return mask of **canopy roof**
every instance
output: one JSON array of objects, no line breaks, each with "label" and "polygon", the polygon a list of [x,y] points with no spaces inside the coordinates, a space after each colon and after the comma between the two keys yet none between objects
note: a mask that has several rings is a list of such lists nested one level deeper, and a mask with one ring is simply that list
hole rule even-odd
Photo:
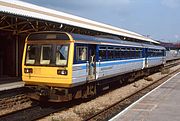
[{"label": "canopy roof", "polygon": [[137,33],[122,29],[105,24],[97,22],[91,20],[76,16],[65,13],[58,11],[39,6],[24,2],[15,0],[11,1],[13,0],[0,0],[0,12],[3,13],[12,14],[10,15],[26,17],[37,19],[53,22],[60,23],[76,27],[79,27],[95,31],[103,32],[109,34],[114,35],[127,37],[136,39],[150,42],[159,44],[160,43],[151,39],[141,35]]}]

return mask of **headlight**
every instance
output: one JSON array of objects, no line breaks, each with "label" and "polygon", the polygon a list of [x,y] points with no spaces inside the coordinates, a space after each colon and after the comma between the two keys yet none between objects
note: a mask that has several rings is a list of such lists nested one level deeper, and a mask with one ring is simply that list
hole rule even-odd
[{"label": "headlight", "polygon": [[24,68],[24,73],[33,73],[33,69],[31,68]]},{"label": "headlight", "polygon": [[68,73],[68,71],[66,70],[57,70],[57,74],[60,75],[67,75]]}]

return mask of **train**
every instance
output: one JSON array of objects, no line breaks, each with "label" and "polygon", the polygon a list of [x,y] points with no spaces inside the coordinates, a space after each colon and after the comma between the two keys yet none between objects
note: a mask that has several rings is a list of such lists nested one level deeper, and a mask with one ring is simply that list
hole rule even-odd
[{"label": "train", "polygon": [[176,60],[180,59],[180,49],[175,49],[177,48],[173,49],[166,49],[166,62],[169,61]]},{"label": "train", "polygon": [[139,41],[140,42],[132,41],[127,41],[126,39],[109,37],[84,35],[65,32],[53,31],[48,31],[44,32],[36,32],[31,34],[27,36],[25,43],[22,64],[22,79],[25,83],[25,85],[30,91],[28,95],[33,99],[38,100],[46,100],[50,102],[64,102],[69,101],[75,99],[84,98],[88,98],[97,95],[99,89],[104,90],[109,89],[109,86],[115,81],[112,78],[120,77],[117,82],[120,84],[124,81],[126,81],[130,78],[136,78],[140,76],[147,75],[152,72],[157,71],[163,67],[166,62],[166,49],[160,45],[156,43]]}]

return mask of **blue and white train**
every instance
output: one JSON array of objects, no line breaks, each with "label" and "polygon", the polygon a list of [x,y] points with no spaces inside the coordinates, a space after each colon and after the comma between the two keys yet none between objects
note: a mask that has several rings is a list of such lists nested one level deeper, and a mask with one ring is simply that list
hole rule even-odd
[{"label": "blue and white train", "polygon": [[90,96],[96,95],[99,89],[108,89],[111,84],[119,82],[128,81],[129,78],[136,78],[140,76],[147,75],[152,72],[160,69],[165,63],[165,48],[159,45],[148,42],[141,40],[137,40],[133,42],[118,38],[118,39],[107,38],[90,36],[63,32],[40,32],[36,33],[33,33],[28,36],[26,40],[23,58],[22,71],[23,71],[22,78],[28,88],[30,88],[32,92],[29,95],[34,99],[39,100],[46,96],[47,101],[58,102],[68,101],[77,98],[86,98]]}]

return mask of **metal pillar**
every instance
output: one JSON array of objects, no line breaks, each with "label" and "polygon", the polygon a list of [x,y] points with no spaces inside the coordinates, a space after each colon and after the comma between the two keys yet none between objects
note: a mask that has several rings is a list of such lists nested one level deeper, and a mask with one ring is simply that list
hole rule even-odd
[{"label": "metal pillar", "polygon": [[16,41],[15,39],[16,43],[16,51],[15,49],[16,53],[16,74],[17,78],[19,75],[19,48],[18,35],[16,35]]}]

